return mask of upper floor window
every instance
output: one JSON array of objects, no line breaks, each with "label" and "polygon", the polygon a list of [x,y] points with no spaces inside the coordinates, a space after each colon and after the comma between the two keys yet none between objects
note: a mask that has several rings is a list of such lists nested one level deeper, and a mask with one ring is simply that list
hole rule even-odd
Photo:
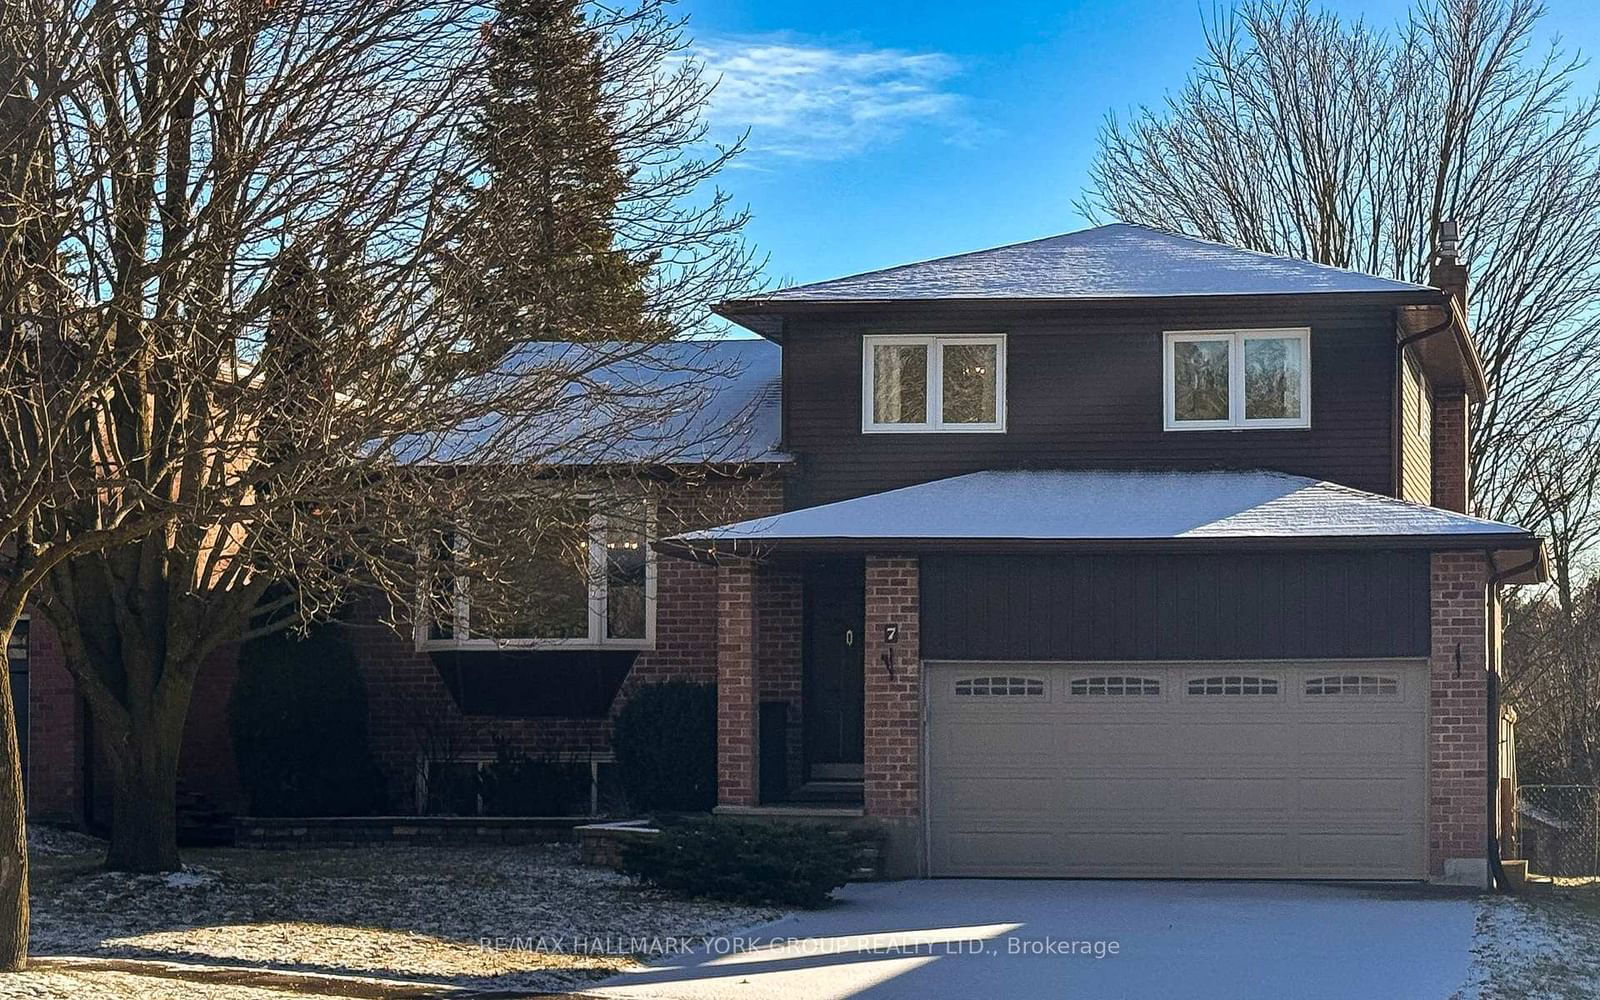
[{"label": "upper floor window", "polygon": [[1169,430],[1195,430],[1237,428],[1304,428],[1310,426],[1310,397],[1309,328],[1166,333],[1164,349],[1165,428]]},{"label": "upper floor window", "polygon": [[1005,336],[865,336],[863,360],[863,431],[872,432],[952,431],[957,432],[1004,431],[1005,419]]},{"label": "upper floor window", "polygon": [[[418,634],[424,648],[472,649],[570,647],[647,648],[654,639],[655,557],[649,546],[653,517],[648,503],[633,504],[619,504],[603,513],[582,508],[554,515],[529,550],[495,560],[493,575],[441,574],[430,602],[433,620]],[[454,561],[467,562],[469,554],[465,540],[456,534],[445,541]]]}]

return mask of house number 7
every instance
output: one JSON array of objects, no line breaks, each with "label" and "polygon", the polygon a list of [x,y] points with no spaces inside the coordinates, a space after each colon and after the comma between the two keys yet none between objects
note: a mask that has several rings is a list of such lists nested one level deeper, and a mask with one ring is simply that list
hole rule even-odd
[{"label": "house number 7", "polygon": [[884,642],[892,644],[897,642],[900,628],[899,624],[886,624],[884,627]]}]

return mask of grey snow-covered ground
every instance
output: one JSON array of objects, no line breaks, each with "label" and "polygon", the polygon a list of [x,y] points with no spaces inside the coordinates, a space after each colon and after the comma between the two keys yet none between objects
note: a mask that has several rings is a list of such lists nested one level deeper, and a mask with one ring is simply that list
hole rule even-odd
[{"label": "grey snow-covered ground", "polygon": [[[187,851],[183,872],[139,877],[101,870],[102,844],[75,834],[39,830],[33,836],[33,956],[112,959],[159,959],[178,964],[244,966],[336,977],[356,977],[458,990],[565,990],[604,978],[703,937],[774,918],[777,911],[702,901],[682,901],[639,888],[622,875],[577,865],[575,849],[567,846],[464,848],[379,846],[275,851],[220,849]],[[47,961],[19,977],[0,977],[0,998],[215,997],[219,1000],[283,999],[286,992],[208,983],[200,986],[169,979],[135,993],[123,973],[57,967]]]},{"label": "grey snow-covered ground", "polygon": [[[185,871],[159,876],[116,875],[100,869],[103,844],[77,834],[41,829],[31,832],[34,873],[33,953],[41,959],[29,973],[0,977],[0,1000],[261,1000],[329,996],[417,998],[475,991],[540,992],[582,989],[713,936],[731,934],[780,916],[773,910],[664,898],[610,872],[580,867],[570,847],[305,849],[292,851],[200,850],[187,852]],[[1517,897],[1488,896],[1462,901],[1476,912],[1475,928],[1461,930],[1462,948],[1471,950],[1471,974],[1455,996],[1463,1000],[1560,1000],[1600,997],[1600,886],[1546,886]],[[1174,968],[1174,995],[1205,997],[1204,985]],[[1322,983],[1360,955],[1330,955],[1334,968],[1303,970]],[[241,970],[267,970],[280,979],[266,984]],[[165,962],[164,973],[124,961]]]}]

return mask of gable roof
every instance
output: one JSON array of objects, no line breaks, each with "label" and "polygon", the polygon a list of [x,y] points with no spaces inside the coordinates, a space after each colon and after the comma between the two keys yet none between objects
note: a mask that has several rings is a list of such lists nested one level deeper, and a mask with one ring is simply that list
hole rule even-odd
[{"label": "gable roof", "polygon": [[779,450],[781,398],[781,348],[762,339],[718,339],[640,345],[545,342],[525,344],[505,360],[500,375],[516,378],[520,373],[551,372],[555,383],[566,382],[568,394],[524,428],[517,428],[517,442],[499,440],[505,417],[492,415],[448,433],[402,441],[394,448],[399,461],[417,464],[470,464],[486,442],[495,441],[497,455],[518,454],[543,464],[563,466],[618,464],[734,464],[788,462],[789,456]]},{"label": "gable roof", "polygon": [[1009,547],[1047,543],[1140,543],[1177,547],[1250,542],[1278,544],[1495,549],[1538,551],[1541,540],[1521,527],[1369,493],[1337,484],[1272,471],[1016,470],[978,472],[684,534],[668,540],[683,548],[860,548],[862,543],[912,548]]},{"label": "gable roof", "polygon": [[929,300],[1092,300],[1210,296],[1247,296],[1332,293],[1395,294],[1438,303],[1443,293],[1430,287],[1291,258],[1251,251],[1131,224],[1117,223],[1050,237],[782,289],[755,297],[723,303],[718,311],[731,317],[741,312],[774,312],[787,303],[903,302]]}]

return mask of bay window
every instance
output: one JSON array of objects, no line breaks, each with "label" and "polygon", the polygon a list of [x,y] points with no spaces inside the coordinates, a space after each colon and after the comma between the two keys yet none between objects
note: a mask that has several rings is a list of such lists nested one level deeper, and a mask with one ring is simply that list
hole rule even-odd
[{"label": "bay window", "polygon": [[[566,648],[646,648],[654,641],[655,555],[649,546],[654,512],[643,501],[604,510],[576,509],[552,512],[527,546],[482,562],[493,571],[442,573],[435,585],[432,620],[417,633],[420,647],[431,649]],[[444,544],[451,550],[445,562],[467,566],[474,562],[462,537],[449,536]]]}]

